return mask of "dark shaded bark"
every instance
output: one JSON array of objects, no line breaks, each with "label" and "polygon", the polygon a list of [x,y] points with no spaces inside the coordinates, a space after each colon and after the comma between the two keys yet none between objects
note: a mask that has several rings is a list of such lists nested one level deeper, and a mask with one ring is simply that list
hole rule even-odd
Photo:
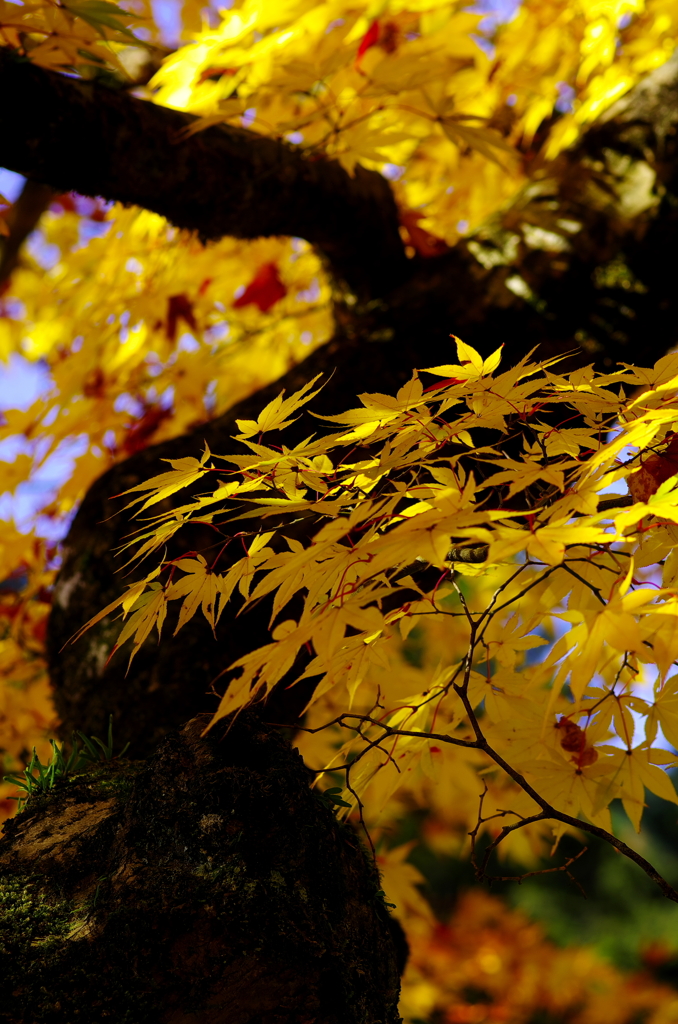
[{"label": "dark shaded bark", "polygon": [[11,207],[5,219],[9,230],[9,235],[0,237],[0,293],[17,265],[21,248],[30,234],[36,227],[42,215],[48,207],[55,195],[54,190],[49,186],[28,180],[24,184],[22,191]]},{"label": "dark shaded bark", "polygon": [[[268,614],[264,605],[238,619],[222,620],[216,643],[199,615],[173,639],[169,622],[160,645],[148,640],[126,676],[124,651],[105,665],[120,625],[107,619],[71,647],[61,647],[90,616],[121,593],[123,582],[114,550],[134,525],[111,497],[164,469],[158,459],[200,454],[204,438],[215,453],[233,451],[236,417],[252,418],[283,386],[290,393],[319,371],[334,371],[316,406],[328,414],[354,405],[356,391],[391,391],[408,378],[412,369],[452,360],[455,354],[448,335],[453,331],[486,354],[502,343],[509,363],[537,346],[537,356],[575,352],[565,367],[593,361],[602,369],[622,360],[650,365],[677,341],[678,295],[675,286],[675,249],[678,236],[678,153],[675,142],[678,117],[678,62],[675,58],[646,81],[586,135],[581,145],[549,167],[534,168],[532,184],[513,206],[475,237],[439,258],[408,260],[408,276],[369,300],[347,304],[340,290],[335,306],[337,330],[334,339],[277,382],[191,434],[154,446],[117,465],[93,485],[75,518],[66,543],[49,629],[50,666],[65,736],[75,727],[103,735],[109,712],[114,713],[117,736],[132,743],[138,757],[151,750],[161,735],[194,714],[217,707],[210,684],[235,658],[267,641]],[[269,713],[272,720],[292,721],[309,694],[294,689]],[[560,252],[536,248],[529,227],[555,232],[565,243]],[[169,554],[212,544],[212,537],[187,530]],[[318,421],[304,415],[285,435],[289,441],[319,430]],[[516,277],[532,292],[526,299],[515,293]],[[573,233],[558,227],[563,220],[579,226]]]},{"label": "dark shaded bark", "polygon": [[228,235],[240,238],[281,235],[304,237],[319,248],[349,288],[379,293],[406,265],[398,228],[397,210],[388,184],[380,175],[360,169],[352,179],[335,161],[305,159],[294,147],[240,128],[219,126],[183,139],[181,132],[195,120],[193,116],[146,102],[123,92],[46,71],[20,59],[6,47],[0,47],[0,91],[13,99],[0,113],[0,165],[58,189],[134,204],[163,215],[176,226],[197,232],[205,241]]},{"label": "dark shaded bark", "polygon": [[397,1024],[399,981],[394,927],[383,901],[378,875],[355,836],[309,788],[310,774],[282,736],[250,715],[242,717],[225,736],[223,725],[204,739],[199,736],[206,721],[195,720],[168,738],[149,762],[113,761],[62,782],[51,794],[31,800],[24,813],[6,823],[0,845],[0,1020],[5,1024],[71,1024],[75,1020],[135,1024]]}]

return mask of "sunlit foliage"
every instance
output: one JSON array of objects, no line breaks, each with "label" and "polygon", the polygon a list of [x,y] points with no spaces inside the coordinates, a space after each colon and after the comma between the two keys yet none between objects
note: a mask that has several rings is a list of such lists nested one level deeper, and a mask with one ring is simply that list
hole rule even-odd
[{"label": "sunlit foliage", "polygon": [[[220,26],[203,32],[194,43],[166,61],[156,77],[159,101],[198,113],[205,124],[220,120],[236,123],[242,114],[256,131],[285,137],[308,153],[333,155],[350,170],[358,163],[379,169],[391,164],[396,194],[404,210],[421,211],[419,227],[450,244],[515,194],[529,173],[513,146],[530,158],[536,133],[546,125],[545,155],[548,160],[576,140],[581,129],[635,83],[639,76],[662,63],[672,53],[678,28],[678,3],[526,1],[485,52],[476,44],[483,17],[459,3],[356,2],[352,0],[316,4],[251,0],[226,13]],[[558,109],[566,109],[569,95],[573,109],[552,125],[548,121]]]},{"label": "sunlit foliage", "polygon": [[[501,801],[492,794],[463,822],[466,833],[506,816],[507,800],[518,822],[504,825],[500,841],[532,823],[554,823],[556,837],[579,816],[610,832],[609,805],[617,796],[638,831],[647,789],[678,804],[672,784],[659,765],[675,764],[675,756],[656,743],[659,728],[668,740],[678,740],[675,730],[678,593],[675,589],[676,497],[673,454],[678,358],[665,356],[652,371],[630,366],[606,376],[582,369],[566,377],[526,360],[496,375],[501,350],[483,361],[473,349],[457,340],[458,362],[424,371],[444,379],[425,388],[418,374],[394,396],[363,394],[361,408],[325,418],[335,430],[283,448],[267,439],[293,422],[296,411],[319,394],[316,380],[291,397],[278,396],[252,421],[238,420],[238,439],[251,453],[173,460],[169,471],[133,488],[145,525],[131,544],[135,558],[149,558],[190,520],[213,525],[217,550],[242,538],[247,548],[226,573],[217,572],[202,554],[160,562],[90,622],[122,608],[126,622],[112,653],[132,638],[132,656],[155,627],[160,635],[170,601],[182,601],[175,633],[200,610],[214,628],[235,592],[251,603],[273,594],[271,643],[240,658],[214,721],[262,699],[292,670],[290,685],[312,676],[319,679],[309,705],[311,737],[328,722],[334,736],[301,744],[311,764],[334,738],[340,749],[313,767],[345,772],[348,805],[367,803],[374,817],[399,787],[412,788],[426,806],[426,789],[440,784],[446,795],[468,787],[477,800],[478,776],[497,766],[508,772],[521,795],[515,808],[500,781]],[[444,629],[444,643],[426,644],[437,660],[406,669],[401,642],[431,621]],[[162,499],[202,479],[206,485],[215,476],[214,488],[168,512],[153,512]],[[310,516],[317,526],[306,544],[294,536],[294,523]],[[304,606],[294,620],[285,613],[297,594]],[[600,496],[627,481],[632,495]],[[435,569],[433,582],[417,582],[418,569]],[[548,644],[545,658],[525,655]],[[251,519],[264,520],[264,528],[247,529]]]},{"label": "sunlit foliage", "polygon": [[[640,824],[645,786],[674,801],[661,734],[676,742],[673,662],[675,502],[671,442],[674,365],[669,362],[648,377],[630,368],[606,379],[526,376],[524,402],[569,402],[587,421],[578,431],[539,429],[539,409],[520,423],[528,441],[487,479],[468,463],[470,432],[482,422],[499,437],[514,414],[488,391],[495,366],[479,367],[469,353],[440,390],[379,398],[336,427],[335,446],[326,437],[282,458],[265,444],[279,406],[242,430],[253,456],[236,467],[215,459],[169,471],[220,475],[245,496],[264,486],[285,511],[316,514],[325,539],[284,552],[265,534],[244,537],[250,550],[221,584],[199,558],[153,581],[140,603],[129,593],[127,627],[140,638],[172,598],[217,617],[229,587],[248,597],[315,571],[318,588],[306,603],[308,621],[279,622],[270,648],[248,659],[221,712],[244,705],[253,685],[269,687],[308,645],[323,678],[308,716],[314,726],[346,712],[364,717],[358,732],[333,727],[299,741],[314,767],[347,765],[354,757],[347,802],[363,801],[370,827],[384,827],[403,809],[425,801],[465,853],[479,814],[480,777],[487,782],[482,818],[508,806],[525,817],[539,810],[531,796],[498,770],[486,751],[464,744],[473,723],[454,686],[465,685],[489,744],[557,807],[607,828],[609,800],[620,795],[634,824]],[[668,58],[678,39],[678,0],[526,0],[507,23],[488,29],[481,14],[442,0],[335,0],[325,3],[247,0],[217,14],[196,0],[181,5],[181,46],[150,76],[168,50],[147,0],[129,0],[124,10],[102,0],[0,5],[0,42],[43,66],[108,80],[156,102],[198,114],[197,128],[222,121],[282,139],[314,158],[336,158],[352,173],[357,164],[383,172],[392,181],[409,255],[439,255],[553,171],[555,158],[637,81]],[[35,744],[44,758],[53,717],[43,659],[45,624],[58,553],[54,544],[87,488],[108,466],[150,443],[177,435],[277,377],[332,333],[331,285],[317,256],[304,241],[278,238],[204,244],[150,213],[65,194],[55,199],[0,297],[0,361],[16,356],[45,367],[48,389],[28,410],[8,408],[0,423],[4,522],[0,550],[0,741],[8,771],[18,768]],[[73,466],[19,532],[11,522],[23,492],[57,455]],[[413,1014],[434,1010],[448,981],[425,974],[435,961],[430,930],[415,949],[414,963],[428,996],[405,995]],[[547,821],[509,833],[504,847],[530,866],[554,838]],[[617,488],[643,462],[632,508],[601,512],[597,502],[608,481]],[[441,582],[420,592],[412,565],[438,567]],[[478,563],[446,558],[458,543],[485,552]],[[646,392],[626,405],[609,390],[613,380]],[[339,464],[348,437],[361,446],[361,464]],[[393,733],[439,731],[460,745]],[[556,244],[566,245],[571,225],[548,223]],[[348,540],[371,557],[362,568],[351,563]],[[395,890],[410,866],[404,862],[389,883]],[[531,466],[530,492],[514,483]],[[472,620],[492,608],[473,639]],[[496,839],[496,818],[478,830]],[[312,561],[326,541],[328,564]],[[322,391],[312,406],[322,414]]]},{"label": "sunlit foliage", "polygon": [[109,66],[124,73],[124,65],[118,60],[117,51],[125,44],[140,42],[128,26],[139,19],[109,0],[71,0],[62,4],[50,1],[27,4],[18,4],[4,0],[0,6],[0,38],[3,45],[11,46],[40,66],[70,69],[74,67],[86,73],[87,69]]}]

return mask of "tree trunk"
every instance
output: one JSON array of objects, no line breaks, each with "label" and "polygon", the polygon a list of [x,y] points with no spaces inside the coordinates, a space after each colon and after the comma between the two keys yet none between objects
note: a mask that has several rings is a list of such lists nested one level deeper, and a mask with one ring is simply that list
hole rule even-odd
[{"label": "tree trunk", "polygon": [[397,928],[385,907],[377,872],[355,836],[309,788],[310,773],[279,732],[265,726],[252,714],[241,716],[228,733],[222,728],[200,738],[206,720],[194,720],[167,739],[149,761],[112,761],[65,780],[51,794],[32,800],[24,811],[5,825],[5,836],[0,842],[0,953],[3,965],[0,987],[0,1021],[4,1024],[96,1024],[287,1024],[398,1024]]},{"label": "tree trunk", "polygon": [[[309,791],[302,766],[268,729],[246,723],[226,736],[223,744],[199,739],[195,723],[154,751],[163,736],[193,716],[216,709],[213,682],[234,659],[268,640],[268,611],[263,604],[238,619],[222,619],[216,642],[198,615],[173,639],[171,620],[159,645],[149,639],[125,675],[124,652],[106,662],[120,625],[106,618],[72,647],[63,645],[86,620],[120,593],[124,585],[114,551],[133,526],[114,496],[164,469],[158,459],[200,454],[205,439],[216,454],[234,451],[235,418],[251,418],[282,388],[294,391],[318,371],[333,371],[322,393],[322,412],[336,412],[355,404],[355,391],[393,391],[416,368],[454,360],[451,332],[486,354],[502,343],[508,363],[538,345],[538,356],[570,353],[570,367],[592,361],[602,368],[621,360],[650,364],[676,341],[675,249],[678,224],[677,61],[659,70],[586,135],[581,145],[549,167],[532,166],[530,184],[513,205],[475,236],[437,258],[406,260],[397,235],[395,204],[386,183],[367,173],[352,181],[328,161],[309,167],[279,144],[216,128],[177,153],[173,187],[157,195],[151,156],[187,118],[124,96],[103,99],[107,114],[96,124],[97,88],[9,62],[0,52],[0,79],[13,90],[20,72],[23,115],[5,108],[0,161],[40,182],[149,205],[181,225],[201,229],[216,182],[221,228],[243,238],[289,230],[319,246],[336,281],[336,336],[285,377],[189,435],[147,449],[114,467],[90,488],[68,534],[49,627],[50,668],[64,736],[75,727],[103,735],[111,711],[119,741],[131,740],[133,756],[151,760],[99,769],[68,784],[12,822],[0,847],[5,890],[19,922],[7,935],[18,965],[0,1020],[55,1023],[75,1020],[74,990],[83,1020],[108,1015],[117,1021],[331,1022],[396,1021],[394,955],[376,878],[351,837]],[[269,720],[293,723],[308,695],[294,688],[268,709]],[[169,556],[212,543],[196,526],[180,534]],[[277,196],[268,222],[248,196],[251,177],[263,198]],[[285,435],[290,441],[320,428],[304,415]],[[42,119],[39,133],[25,129],[26,105]],[[64,134],[95,157],[49,141]],[[122,159],[139,150],[139,163],[129,175]],[[134,127],[144,123],[146,135],[131,148]]]}]

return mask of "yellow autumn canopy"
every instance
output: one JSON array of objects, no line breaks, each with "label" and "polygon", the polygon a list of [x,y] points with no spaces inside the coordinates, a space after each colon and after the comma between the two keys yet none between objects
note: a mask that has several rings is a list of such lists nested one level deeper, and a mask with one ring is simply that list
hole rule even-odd
[{"label": "yellow autumn canopy", "polygon": [[[228,714],[271,687],[300,652],[310,653],[306,671],[322,677],[307,717],[311,729],[347,717],[299,740],[307,762],[319,769],[344,769],[346,803],[362,802],[370,828],[388,828],[411,803],[426,805],[462,851],[473,828],[496,839],[507,807],[527,818],[541,808],[516,775],[560,814],[507,833],[500,849],[528,864],[578,815],[609,829],[609,802],[619,796],[637,828],[647,790],[677,802],[667,774],[678,739],[676,497],[675,479],[666,478],[643,500],[630,501],[623,482],[669,450],[676,419],[676,357],[654,368],[566,377],[525,365],[505,373],[464,346],[424,382],[462,380],[425,393],[417,376],[398,396],[362,396],[360,407],[331,422],[329,435],[280,452],[268,440],[309,394],[274,402],[239,430],[251,454],[237,461],[228,452],[175,462],[136,496],[146,518],[160,499],[207,475],[222,481],[212,494],[144,527],[143,549],[153,557],[187,519],[254,514],[239,527],[246,550],[225,576],[212,573],[203,555],[175,562],[171,584],[160,564],[120,601],[132,647],[161,623],[170,600],[181,603],[180,626],[198,612],[215,622],[234,593],[248,600],[275,593],[272,644],[246,657],[219,713]],[[106,75],[148,100],[198,114],[197,129],[222,121],[287,141],[313,159],[336,158],[352,173],[359,164],[391,179],[407,244],[443,251],[555,172],[553,160],[626,91],[671,55],[678,39],[678,0],[525,0],[511,20],[488,33],[481,15],[462,3],[239,0],[217,15],[199,0],[181,4],[181,44],[169,47],[148,0],[11,3],[0,2],[0,42],[39,65],[88,78]],[[44,367],[48,391],[26,410],[8,408],[0,423],[0,440],[21,445],[16,459],[4,450],[0,476],[12,499],[67,449],[75,465],[40,511],[63,524],[96,476],[143,445],[175,436],[281,375],[332,334],[331,285],[316,254],[300,239],[221,240],[207,246],[154,214],[68,195],[56,198],[2,296],[0,361],[17,356]],[[10,770],[34,743],[44,755],[53,715],[44,665],[44,631],[57,555],[41,527],[21,532],[5,522],[0,539],[0,579],[26,583],[0,595],[0,744]],[[403,848],[383,856],[386,888],[427,930],[405,1000],[411,1019],[449,1002],[449,959],[433,978],[433,925]],[[319,531],[312,543],[286,542],[284,528],[259,531],[253,519],[301,513],[315,517]],[[580,425],[555,430],[540,404],[576,412]],[[499,455],[497,447],[517,415],[527,443]],[[479,430],[494,432],[478,466],[468,463]],[[286,600],[308,589],[302,618],[285,617]],[[573,224],[561,223],[553,245],[562,245]],[[136,73],[163,60],[153,79]],[[656,1020],[674,1019],[664,999]],[[487,745],[475,745],[474,719]],[[439,583],[423,586],[421,568]],[[612,1019],[609,1004],[594,1019]],[[622,991],[615,1012],[630,1002]]]}]

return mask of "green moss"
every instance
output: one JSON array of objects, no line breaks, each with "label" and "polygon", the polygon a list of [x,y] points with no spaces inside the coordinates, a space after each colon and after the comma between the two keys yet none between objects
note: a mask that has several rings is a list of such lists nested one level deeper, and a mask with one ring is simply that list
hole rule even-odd
[{"label": "green moss", "polygon": [[78,921],[78,910],[71,901],[55,898],[44,890],[40,879],[35,876],[9,876],[2,874],[0,878],[0,955],[3,965],[3,984],[0,990],[0,1020],[13,1022],[23,1021],[22,1008],[29,1004],[36,1020],[41,1020],[38,1014],[45,1011],[53,976],[58,973],[64,943]]},{"label": "green moss", "polygon": [[113,762],[92,768],[86,774],[86,782],[92,792],[105,797],[115,796],[124,801],[130,796],[133,790],[137,774],[143,766],[143,762],[136,762],[119,759]]},{"label": "green moss", "polygon": [[[140,954],[131,941],[139,930],[131,927],[129,936],[117,936],[116,944],[104,943],[99,951],[92,948],[90,929],[99,927],[98,914],[105,909],[109,883],[104,865],[109,853],[112,833],[107,821],[117,821],[115,813],[75,840],[84,844],[59,882],[48,874],[23,874],[13,866],[0,874],[0,955],[3,965],[0,974],[0,1023],[5,1024],[105,1024],[151,1024],[149,986],[139,986],[128,957]],[[7,842],[31,828],[33,820],[48,822],[51,814],[65,806],[94,805],[117,796],[122,808],[132,792],[140,766],[123,760],[102,763],[59,780],[51,791],[30,798],[26,807],[4,825]],[[60,884],[65,884],[77,894],[72,899],[65,898]]]},{"label": "green moss", "polygon": [[[78,903],[60,898],[37,876],[0,876],[0,955],[3,964],[0,991],[0,1020],[6,1024],[73,1024],[78,1020],[91,1024],[141,1024],[150,1020],[150,1005],[122,962],[105,964],[89,955],[87,932],[90,921],[88,900]],[[124,948],[125,956],[131,952],[129,942]]]},{"label": "green moss", "polygon": [[49,901],[39,886],[39,880],[34,876],[12,876],[0,875],[0,955],[6,958],[5,965],[12,973],[23,972],[34,958],[32,951],[39,948],[41,956],[60,945],[60,941],[70,930],[74,913],[73,905],[67,901]]}]

